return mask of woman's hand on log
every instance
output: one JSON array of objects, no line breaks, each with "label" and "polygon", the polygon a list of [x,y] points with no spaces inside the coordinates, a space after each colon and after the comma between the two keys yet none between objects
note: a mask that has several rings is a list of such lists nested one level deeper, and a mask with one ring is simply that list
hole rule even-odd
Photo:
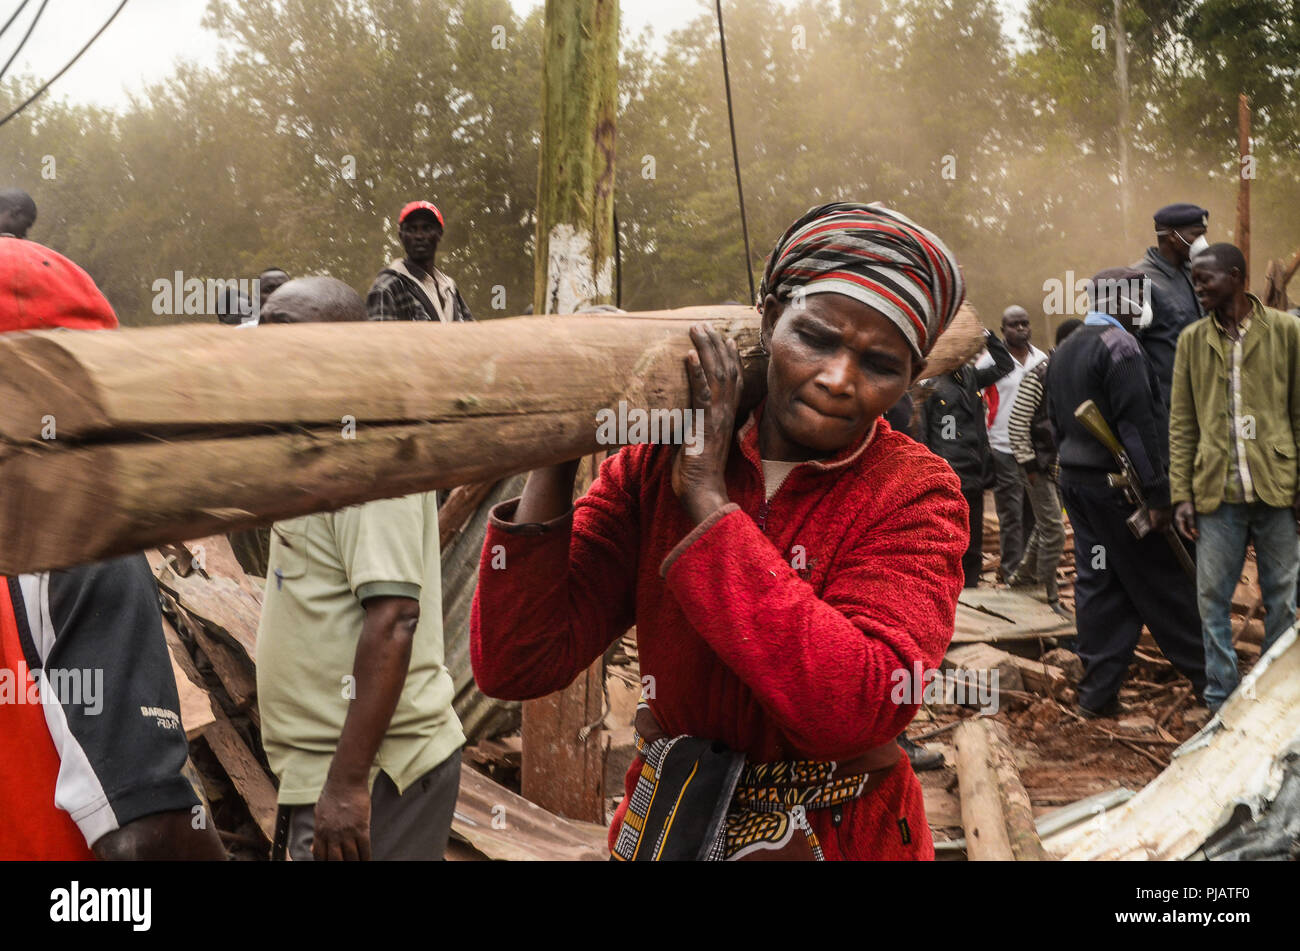
[{"label": "woman's hand on log", "polygon": [[742,363],[735,340],[724,339],[711,324],[696,324],[689,330],[695,349],[686,356],[687,373],[692,393],[692,426],[688,442],[678,450],[672,473],[672,487],[692,519],[698,523],[729,502],[725,482],[725,471],[743,387]]}]

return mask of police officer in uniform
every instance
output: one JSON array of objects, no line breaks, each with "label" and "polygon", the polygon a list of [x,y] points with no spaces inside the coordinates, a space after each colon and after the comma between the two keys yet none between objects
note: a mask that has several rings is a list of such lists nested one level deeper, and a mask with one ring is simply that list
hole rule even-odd
[{"label": "police officer in uniform", "polygon": [[1150,280],[1152,322],[1138,333],[1138,339],[1153,368],[1164,408],[1161,423],[1162,438],[1167,439],[1168,411],[1177,338],[1185,327],[1204,316],[1192,286],[1189,261],[1207,246],[1208,211],[1191,203],[1175,203],[1159,209],[1154,217],[1158,246],[1149,247],[1142,258],[1132,266]]},{"label": "police officer in uniform", "polygon": [[[1048,413],[1059,449],[1061,495],[1075,534],[1077,652],[1085,665],[1078,698],[1080,714],[1092,717],[1118,714],[1118,694],[1144,623],[1165,655],[1192,683],[1199,699],[1205,686],[1205,663],[1195,583],[1182,569],[1162,531],[1171,524],[1170,488],[1167,472],[1167,444],[1159,417],[1168,411],[1161,407],[1154,368],[1133,333],[1141,326],[1150,325],[1152,308],[1147,306],[1143,271],[1112,267],[1097,274],[1089,284],[1090,311],[1083,325],[1063,342],[1049,363],[1046,379]],[[1107,475],[1120,469],[1110,451],[1073,417],[1076,407],[1091,398],[1124,446],[1140,477],[1142,494],[1149,506],[1153,531],[1138,541],[1125,523],[1133,508],[1119,489],[1108,486]]]}]

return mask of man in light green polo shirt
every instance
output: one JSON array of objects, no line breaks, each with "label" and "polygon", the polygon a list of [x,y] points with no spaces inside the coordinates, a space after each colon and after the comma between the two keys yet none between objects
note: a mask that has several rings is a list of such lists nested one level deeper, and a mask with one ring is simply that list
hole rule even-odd
[{"label": "man in light green polo shirt", "polygon": [[[292,859],[442,859],[458,791],[463,730],[452,708],[454,685],[444,664],[437,495],[431,491],[278,522],[272,531],[266,592],[258,635],[257,680],[264,749],[278,778],[283,838]],[[366,319],[364,301],[346,285],[325,277],[288,282],[276,293],[277,322]]]}]

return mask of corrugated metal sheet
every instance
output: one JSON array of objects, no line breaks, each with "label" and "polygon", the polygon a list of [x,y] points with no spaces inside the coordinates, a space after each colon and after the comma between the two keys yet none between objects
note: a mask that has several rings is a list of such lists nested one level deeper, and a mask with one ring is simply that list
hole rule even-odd
[{"label": "corrugated metal sheet", "polygon": [[445,661],[456,687],[454,706],[470,743],[519,729],[521,713],[521,703],[495,700],[482,694],[474,683],[469,654],[469,623],[472,601],[477,582],[478,565],[486,530],[488,514],[493,505],[521,494],[526,476],[518,475],[502,481],[492,490],[463,530],[442,553],[442,586],[445,652]]},{"label": "corrugated metal sheet", "polygon": [[552,814],[464,764],[461,771],[461,782],[452,827],[452,836],[463,840],[488,858],[502,860],[583,861],[607,861],[609,857],[605,826],[572,820]]}]

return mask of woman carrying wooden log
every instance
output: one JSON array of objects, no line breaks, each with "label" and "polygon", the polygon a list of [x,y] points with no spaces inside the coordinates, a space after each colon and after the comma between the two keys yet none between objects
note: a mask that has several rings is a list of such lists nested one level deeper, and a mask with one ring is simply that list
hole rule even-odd
[{"label": "woman carrying wooden log", "polygon": [[880,205],[836,203],[812,209],[788,229],[770,255],[760,291],[763,347],[770,353],[765,400],[737,421],[742,389],[739,352],[707,325],[693,326],[687,365],[695,407],[704,413],[701,448],[634,444],[607,458],[588,493],[571,505],[577,461],[531,472],[522,497],[496,507],[486,537],[471,627],[473,668],[481,690],[492,696],[527,700],[562,689],[635,623],[645,692],[636,720],[639,751],[610,831],[611,852],[619,859],[718,858],[932,859],[920,785],[896,742],[921,702],[921,671],[938,667],[952,635],[968,533],[966,504],[950,467],[879,417],[923,371],[929,350],[963,301],[964,284],[955,258],[935,235]]}]

